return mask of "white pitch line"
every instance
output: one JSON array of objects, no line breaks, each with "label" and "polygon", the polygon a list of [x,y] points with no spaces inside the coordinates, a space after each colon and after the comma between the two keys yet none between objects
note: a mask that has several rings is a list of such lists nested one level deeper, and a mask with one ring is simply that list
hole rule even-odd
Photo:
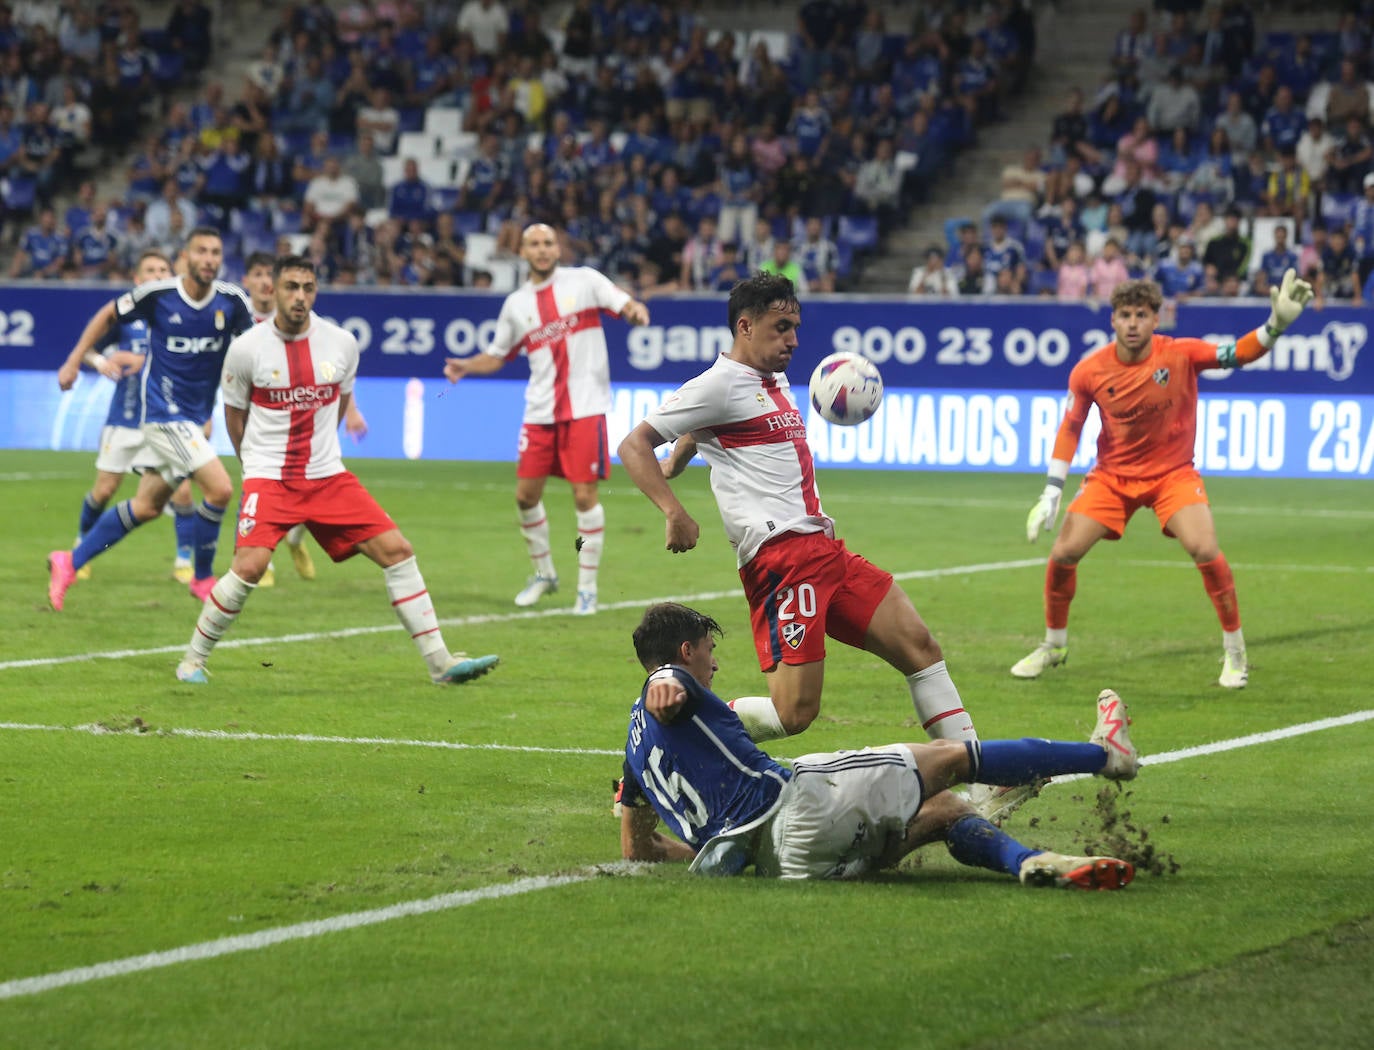
[{"label": "white pitch line", "polygon": [[[398,622],[383,625],[365,626],[318,632],[304,632],[285,635],[227,639],[218,643],[217,649],[224,649],[348,638],[402,630]],[[54,666],[98,660],[116,660],[134,657],[185,652],[184,644],[136,649],[90,652],[61,656],[33,658],[0,662],[0,671],[45,666]],[[913,571],[893,575],[898,580],[937,578],[1021,568],[1043,564],[1043,558],[1036,558]],[[570,607],[517,613],[485,614],[439,620],[440,627],[465,627],[573,615]],[[703,592],[691,595],[659,598],[653,597],[600,604],[599,609],[605,611],[642,608],[662,600],[688,603],[741,597],[741,590],[737,589]]]},{"label": "white pitch line", "polygon": [[352,737],[303,733],[297,734],[277,734],[248,731],[238,732],[181,728],[118,729],[98,724],[60,725],[0,722],[0,731],[69,732],[100,736],[154,736],[233,741],[281,741],[307,743],[330,743],[356,745],[409,747],[459,751],[488,751],[538,753],[560,755],[623,756],[623,750],[567,747],[550,747],[492,744],[475,744],[451,741],[372,737]]},{"label": "white pitch line", "polygon": [[454,892],[379,908],[214,940],[38,976],[0,982],[0,1000],[22,997],[73,985],[243,952],[260,950],[274,945],[387,922],[400,918],[435,913],[485,901],[589,881],[601,874],[637,874],[639,865],[616,864],[596,867],[574,875],[534,877],[473,890]]},{"label": "white pitch line", "polygon": [[[576,875],[535,877],[473,890],[456,892],[333,917],[180,947],[28,978],[15,979],[0,983],[0,1001],[78,984],[242,952],[258,950],[282,943],[386,922],[403,917],[433,913],[480,902],[588,881],[600,874],[638,874],[646,866],[623,862],[593,867]],[[1142,764],[1157,765],[1264,744],[1374,719],[1373,709],[1145,757]],[[1055,784],[1088,778],[1084,775],[1056,777]],[[318,737],[311,740],[356,742],[349,738]],[[217,736],[261,738],[255,734],[205,734]],[[378,741],[386,743],[411,743],[406,741]],[[300,739],[293,736],[271,739]]]}]

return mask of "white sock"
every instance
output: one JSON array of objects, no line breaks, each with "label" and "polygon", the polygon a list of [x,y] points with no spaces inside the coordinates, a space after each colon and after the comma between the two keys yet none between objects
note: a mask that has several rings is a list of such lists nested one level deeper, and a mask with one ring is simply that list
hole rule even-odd
[{"label": "white sock", "polygon": [[1245,643],[1242,630],[1238,628],[1234,631],[1223,631],[1223,639],[1225,651],[1234,654],[1239,655],[1245,653]]},{"label": "white sock", "polygon": [[578,535],[577,545],[579,562],[578,591],[596,591],[599,565],[604,544],[605,513],[602,505],[598,504],[588,510],[576,512]]},{"label": "white sock", "polygon": [[1060,648],[1067,646],[1067,628],[1046,628],[1046,643],[1053,647]]},{"label": "white sock", "polygon": [[202,607],[184,659],[204,665],[215,646],[235,621],[243,606],[256,585],[248,583],[234,573],[231,569],[218,580]]},{"label": "white sock", "polygon": [[387,591],[396,614],[418,648],[432,675],[440,674],[448,668],[450,654],[441,634],[433,604],[417,566],[416,559],[414,555],[383,570]]},{"label": "white sock", "polygon": [[957,689],[948,673],[945,662],[941,660],[907,677],[907,682],[915,709],[922,726],[931,738],[976,741],[977,737],[971,718],[964,708]]},{"label": "white sock", "polygon": [[548,521],[542,501],[527,510],[518,507],[520,529],[526,543],[528,553],[537,574],[548,579],[557,578],[551,554]]},{"label": "white sock", "polygon": [[730,702],[728,706],[732,708],[743,724],[748,734],[756,743],[785,738],[788,734],[781,722],[771,698],[762,696],[742,697]]},{"label": "white sock", "polygon": [[292,547],[299,547],[304,540],[305,528],[305,524],[298,524],[290,529],[285,537],[287,543]]}]

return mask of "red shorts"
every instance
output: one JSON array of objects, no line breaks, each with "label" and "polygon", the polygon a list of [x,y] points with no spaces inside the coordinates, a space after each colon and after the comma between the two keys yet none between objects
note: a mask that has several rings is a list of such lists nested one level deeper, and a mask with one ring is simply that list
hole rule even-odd
[{"label": "red shorts", "polygon": [[606,480],[610,475],[607,424],[605,415],[588,417],[550,424],[523,424],[520,435],[517,478],[561,477],[573,483],[588,483]]},{"label": "red shorts", "polygon": [[351,472],[346,471],[324,479],[283,481],[255,478],[244,479],[237,525],[236,547],[256,547],[274,549],[289,530],[297,524],[304,523],[312,535],[333,561],[339,562],[357,554],[357,545],[396,528],[395,523]]},{"label": "red shorts", "polygon": [[1168,521],[1182,508],[1191,505],[1208,503],[1202,477],[1190,465],[1154,478],[1142,479],[1129,479],[1094,470],[1086,475],[1067,511],[1089,517],[1109,530],[1109,539],[1119,539],[1132,515],[1141,507],[1152,507],[1166,537],[1174,535],[1167,528]]},{"label": "red shorts", "polygon": [[825,635],[860,649],[874,613],[892,586],[894,576],[846,549],[843,542],[819,533],[790,533],[767,542],[740,572],[750,609],[756,648],[761,668],[767,673],[780,663],[796,665],[825,659]]}]

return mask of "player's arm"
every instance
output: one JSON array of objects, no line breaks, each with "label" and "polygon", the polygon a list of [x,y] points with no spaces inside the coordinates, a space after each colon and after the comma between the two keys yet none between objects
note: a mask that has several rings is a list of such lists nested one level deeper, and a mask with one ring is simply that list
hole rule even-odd
[{"label": "player's arm", "polygon": [[620,832],[622,855],[625,859],[646,862],[689,861],[695,857],[695,851],[685,843],[669,837],[656,830],[660,819],[649,805],[631,806],[627,805],[622,808]]},{"label": "player's arm", "polygon": [[59,386],[63,390],[69,390],[75,384],[82,362],[112,378],[118,378],[118,374],[111,374],[116,368],[95,350],[108,338],[115,321],[115,303],[111,301],[99,309],[88,322],[58,373]]},{"label": "player's arm", "polygon": [[670,479],[678,477],[696,454],[698,445],[694,438],[689,434],[684,434],[674,445],[668,456],[661,463],[661,469],[665,478]]},{"label": "player's arm", "polygon": [[650,321],[649,309],[646,304],[638,300],[632,299],[619,311],[619,316],[631,325],[640,326],[648,325]]},{"label": "player's arm", "polygon": [[225,403],[223,407],[226,431],[236,456],[242,457],[240,450],[248,417],[248,409],[235,407]]},{"label": "player's arm", "polygon": [[462,378],[469,375],[482,376],[493,374],[504,367],[506,358],[483,352],[479,352],[465,357],[451,357],[446,360],[444,367],[444,375],[450,383],[456,383]]},{"label": "player's arm", "polygon": [[359,441],[366,436],[368,429],[367,421],[358,407],[356,399],[350,393],[345,399],[342,414],[346,431],[350,436]]},{"label": "player's arm", "polygon": [[666,441],[648,422],[644,420],[619,445],[618,452],[622,465],[636,485],[666,517],[665,546],[670,552],[679,553],[695,548],[700,528],[687,512],[674,493],[657,458],[655,450]]},{"label": "player's arm", "polygon": [[1216,365],[1227,368],[1242,367],[1259,360],[1272,349],[1280,335],[1297,319],[1314,296],[1314,289],[1310,283],[1298,277],[1296,271],[1291,268],[1286,271],[1280,284],[1270,290],[1271,312],[1263,326],[1241,337],[1236,343],[1209,348],[1214,352],[1214,359],[1201,362],[1204,368]]},{"label": "player's arm", "polygon": [[1027,516],[1026,531],[1028,542],[1034,542],[1041,531],[1052,531],[1056,522],[1063,490],[1092,400],[1081,366],[1076,366],[1069,379],[1070,404],[1061,422],[1047,469],[1045,488]]}]

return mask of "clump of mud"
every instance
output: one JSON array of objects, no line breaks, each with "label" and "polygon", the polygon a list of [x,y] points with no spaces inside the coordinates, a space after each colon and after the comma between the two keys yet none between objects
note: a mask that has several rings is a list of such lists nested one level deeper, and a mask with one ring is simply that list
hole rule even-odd
[{"label": "clump of mud", "polygon": [[[1180,866],[1172,854],[1161,850],[1151,840],[1151,831],[1126,808],[1133,793],[1117,784],[1106,784],[1097,793],[1090,823],[1075,833],[1075,838],[1082,843],[1082,852],[1087,855],[1113,857],[1130,862],[1137,870],[1158,876],[1178,873]],[[1162,825],[1170,822],[1166,813],[1158,819]],[[1081,796],[1075,796],[1074,801],[1085,801]]]}]

